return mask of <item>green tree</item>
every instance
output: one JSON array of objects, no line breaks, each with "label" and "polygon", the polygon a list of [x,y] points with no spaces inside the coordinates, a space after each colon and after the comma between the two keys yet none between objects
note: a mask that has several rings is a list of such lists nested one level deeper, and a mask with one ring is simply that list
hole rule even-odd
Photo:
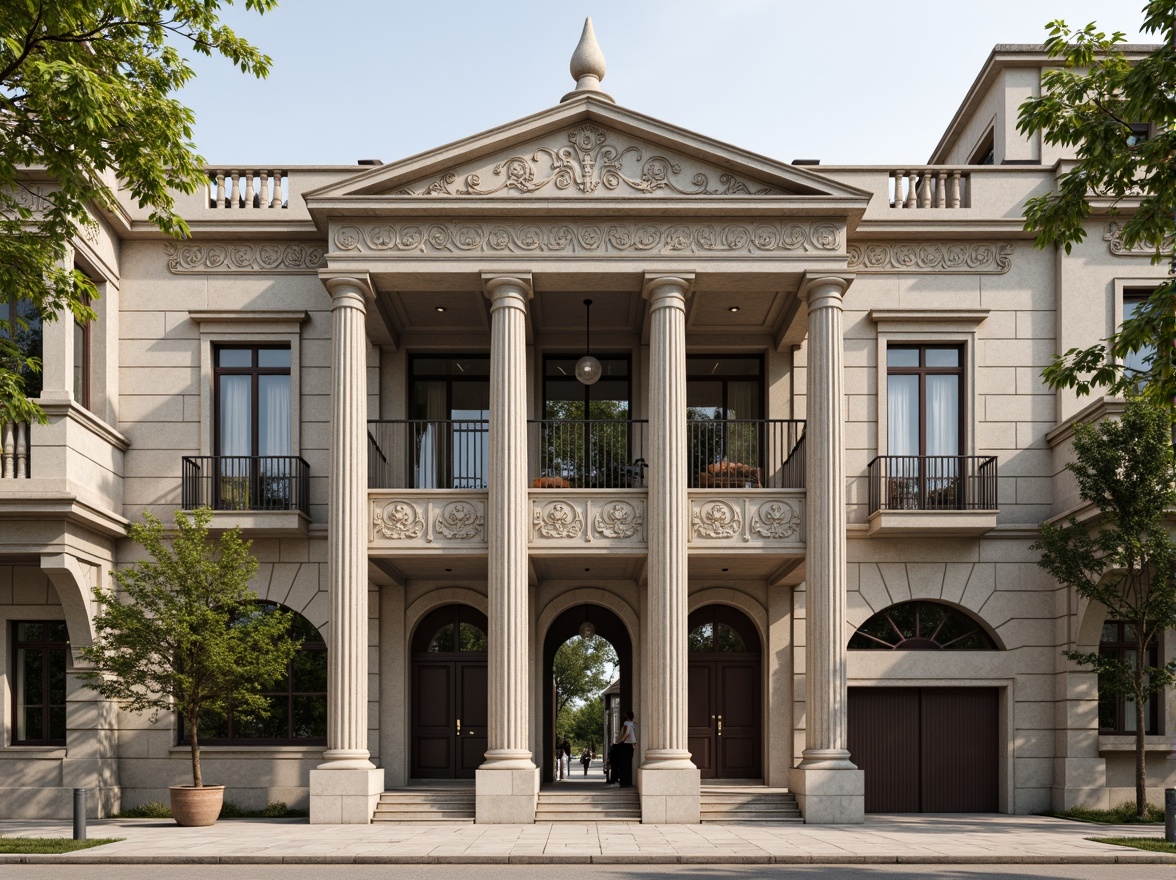
[{"label": "green tree", "polygon": [[270,704],[260,693],[283,676],[300,645],[289,637],[290,612],[264,611],[247,585],[259,566],[237,529],[224,532],[215,545],[208,540],[211,511],[204,507],[190,516],[176,512],[176,532],[168,543],[161,522],[147,513],[145,524],[131,524],[130,535],[151,557],[114,572],[119,591],[94,588],[94,597],[102,611],[95,617],[96,638],[93,646],[81,650],[94,669],[82,677],[87,686],[131,711],[150,712],[153,721],[161,711],[174,711],[183,718],[190,741],[194,787],[202,787],[199,742],[200,719],[207,714],[222,715],[230,710],[239,718],[265,717]]},{"label": "green tree", "polygon": [[1171,442],[1169,415],[1166,407],[1139,398],[1129,400],[1121,420],[1106,419],[1100,425],[1076,424],[1073,443],[1076,460],[1066,466],[1076,478],[1082,498],[1096,507],[1099,515],[1085,524],[1072,517],[1064,524],[1042,523],[1040,541],[1033,546],[1042,553],[1038,564],[1065,586],[1075,589],[1079,596],[1105,605],[1109,619],[1124,621],[1139,642],[1132,659],[1117,658],[1094,652],[1064,651],[1067,658],[1098,673],[1099,694],[1112,694],[1130,700],[1135,710],[1136,810],[1141,819],[1146,813],[1145,708],[1151,695],[1176,682],[1176,659],[1161,667],[1147,665],[1149,651],[1176,622],[1176,546],[1169,534],[1165,517],[1176,502],[1176,461]]},{"label": "green tree", "polygon": [[604,709],[602,700],[598,695],[586,699],[572,711],[567,734],[578,749],[588,748],[600,755],[604,746],[603,739]]},{"label": "green tree", "polygon": [[[30,326],[14,305],[25,301],[41,320],[51,320],[68,311],[84,322],[95,317],[87,302],[97,294],[92,282],[71,266],[70,249],[77,233],[96,228],[95,211],[118,212],[114,186],[122,187],[162,231],[181,237],[188,229],[174,208],[173,192],[194,193],[208,182],[192,140],[193,112],[171,95],[191,79],[194,72],[177,45],[206,56],[221,54],[244,72],[264,78],[272,61],[219,21],[220,7],[235,0],[4,0],[0,17],[0,287],[9,308],[0,311],[0,421],[44,420],[43,411],[29,400],[28,376],[40,372],[40,359],[16,338]],[[276,7],[276,0],[245,0],[245,7],[261,14]]]},{"label": "green tree", "polygon": [[[1118,235],[1125,248],[1151,248],[1158,263],[1170,252],[1176,269],[1174,214],[1176,207],[1176,67],[1176,2],[1153,0],[1145,5],[1142,31],[1162,36],[1163,45],[1132,63],[1121,50],[1124,33],[1104,34],[1093,23],[1075,31],[1060,20],[1050,23],[1045,51],[1062,65],[1043,72],[1041,94],[1021,105],[1017,128],[1024,134],[1040,134],[1045,143],[1075,149],[1076,161],[1066,169],[1051,192],[1027,200],[1024,228],[1037,234],[1037,247],[1058,246],[1067,250],[1086,237],[1086,223],[1094,206],[1118,218]],[[1118,395],[1137,389],[1155,401],[1171,402],[1176,395],[1176,373],[1170,353],[1176,336],[1175,279],[1161,284],[1117,331],[1096,345],[1059,354],[1042,375],[1052,388],[1074,388],[1080,396],[1099,388]],[[1153,353],[1140,372],[1124,368],[1126,357],[1143,351]]]},{"label": "green tree", "polygon": [[562,712],[587,699],[595,699],[612,679],[617,662],[615,651],[609,642],[597,635],[587,639],[576,635],[559,647],[554,655],[553,672],[555,688],[555,706],[557,722]]}]

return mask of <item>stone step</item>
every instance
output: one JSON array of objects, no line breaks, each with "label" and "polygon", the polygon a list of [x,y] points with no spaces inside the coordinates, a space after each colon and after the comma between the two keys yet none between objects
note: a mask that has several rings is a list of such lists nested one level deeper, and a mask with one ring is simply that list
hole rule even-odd
[{"label": "stone step", "polygon": [[700,805],[703,810],[709,809],[715,811],[725,810],[730,811],[770,809],[768,810],[789,809],[799,809],[795,800],[776,799],[766,800],[736,801],[722,801],[702,800]]},{"label": "stone step", "polygon": [[708,790],[705,786],[700,793],[700,821],[708,824],[765,823],[802,823],[803,819],[794,794],[783,789],[767,790],[763,788],[748,790],[730,788]]},{"label": "stone step", "polygon": [[623,823],[640,824],[641,818],[639,814],[633,815],[626,814],[622,815],[615,815],[598,812],[572,813],[554,815],[537,812],[535,820],[536,824],[548,824],[568,822],[595,823]]},{"label": "stone step", "polygon": [[372,821],[386,822],[402,824],[413,823],[468,824],[473,822],[475,817],[475,793],[470,789],[448,790],[407,790],[388,791],[381,793]]}]

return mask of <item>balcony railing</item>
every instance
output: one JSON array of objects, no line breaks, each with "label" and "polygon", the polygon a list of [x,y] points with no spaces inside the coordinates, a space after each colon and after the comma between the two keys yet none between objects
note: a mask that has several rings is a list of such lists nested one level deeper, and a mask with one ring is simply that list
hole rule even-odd
[{"label": "balcony railing", "polygon": [[29,466],[30,448],[28,424],[19,422],[0,422],[0,479],[27,479],[30,475]]},{"label": "balcony railing", "polygon": [[952,209],[971,206],[971,176],[969,171],[956,167],[945,167],[939,166],[892,170],[889,174],[890,180],[891,207],[901,209]]},{"label": "balcony railing", "polygon": [[804,443],[805,422],[801,420],[692,420],[687,422],[688,462],[688,481],[692,488],[762,488],[783,489],[804,487],[805,456]]},{"label": "balcony railing", "polygon": [[998,510],[997,491],[997,459],[993,457],[969,456],[877,456],[869,463],[869,513],[881,510],[919,510],[940,511],[963,510]]},{"label": "balcony railing", "polygon": [[485,489],[487,485],[489,446],[488,422],[484,420],[383,420],[368,422],[369,452],[369,488],[458,489]]},{"label": "balcony railing", "polygon": [[182,458],[182,507],[186,510],[207,506],[215,510],[242,511],[300,511],[309,517],[309,467],[306,461],[296,456],[187,456]]},{"label": "balcony railing", "polygon": [[535,478],[539,487],[556,488],[640,488],[644,486],[646,469],[645,446],[646,420],[537,420],[529,422],[530,448],[538,460],[538,471]]}]

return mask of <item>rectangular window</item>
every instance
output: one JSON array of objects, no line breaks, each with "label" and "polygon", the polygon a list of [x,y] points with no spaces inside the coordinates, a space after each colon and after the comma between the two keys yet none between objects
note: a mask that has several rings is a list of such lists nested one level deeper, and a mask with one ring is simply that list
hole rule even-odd
[{"label": "rectangular window", "polygon": [[887,404],[888,454],[892,456],[960,456],[963,431],[962,414],[963,355],[960,347],[936,345],[889,345],[887,349]]},{"label": "rectangular window", "polygon": [[75,319],[73,325],[73,394],[76,402],[88,409],[91,403],[90,396],[90,322],[81,322]]},{"label": "rectangular window", "polygon": [[14,654],[14,716],[15,725],[14,745],[64,745],[66,741],[66,672],[68,664],[69,639],[65,621],[23,621],[15,623]]},{"label": "rectangular window", "polygon": [[[30,302],[23,300],[0,301],[0,357],[7,359],[15,357],[25,360],[32,358],[41,359],[43,354],[41,318]],[[25,383],[25,395],[30,398],[39,398],[43,386],[42,375],[40,371],[34,373],[26,368],[22,370]]]},{"label": "rectangular window", "polygon": [[598,356],[602,376],[589,386],[576,379],[577,356],[551,355],[544,358],[544,396],[543,421],[539,428],[539,477],[562,479],[575,488],[609,488],[641,485],[641,460],[644,454],[642,427],[631,422],[631,374],[629,358],[622,356]]},{"label": "rectangular window", "polygon": [[434,488],[483,489],[487,484],[490,359],[486,354],[445,357],[413,357],[410,364],[410,451],[411,484],[412,488]]},{"label": "rectangular window", "polygon": [[686,390],[688,443],[690,458],[688,476],[690,486],[709,488],[761,488],[765,472],[771,473],[777,462],[768,460],[768,450],[775,445],[765,432],[763,380],[763,359],[758,356],[688,356],[686,364]]},{"label": "rectangular window", "polygon": [[[1134,700],[1104,691],[1104,680],[1100,675],[1098,712],[1099,722],[1099,732],[1105,734],[1134,734],[1137,729],[1136,705]],[[1134,663],[1138,647],[1138,640],[1131,625],[1121,621],[1107,621],[1103,626],[1099,649],[1101,655]],[[1152,694],[1144,707],[1144,733],[1150,735],[1159,733],[1159,694]],[[1159,667],[1158,645],[1152,644],[1149,649],[1146,666]]]},{"label": "rectangular window", "polygon": [[[1130,371],[1138,373],[1145,372],[1150,369],[1155,356],[1155,346],[1146,346],[1138,351],[1127,355],[1124,360],[1125,367]],[[1146,289],[1130,288],[1124,291],[1123,300],[1123,317],[1124,321],[1134,316],[1136,312],[1148,299],[1153,291]]]}]

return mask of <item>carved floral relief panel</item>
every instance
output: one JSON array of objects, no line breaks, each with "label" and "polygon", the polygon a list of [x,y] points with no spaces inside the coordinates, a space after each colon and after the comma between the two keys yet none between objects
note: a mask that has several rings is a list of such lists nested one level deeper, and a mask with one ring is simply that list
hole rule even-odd
[{"label": "carved floral relief panel", "polygon": [[713,546],[747,547],[756,546],[802,549],[805,542],[805,529],[803,492],[784,494],[757,492],[748,493],[730,492],[717,494],[712,492],[690,492],[691,524],[690,549],[700,550]]},{"label": "carved floral relief panel", "polygon": [[429,548],[483,550],[487,547],[485,520],[486,493],[459,493],[449,492],[433,493],[415,492],[411,494],[372,493],[369,497],[371,531],[369,537],[371,548],[398,551],[409,551]]},{"label": "carved floral relief panel", "polygon": [[589,545],[645,547],[645,493],[631,493],[621,497],[583,493],[568,493],[543,490],[531,493],[531,544],[533,549],[568,547],[582,547]]}]

